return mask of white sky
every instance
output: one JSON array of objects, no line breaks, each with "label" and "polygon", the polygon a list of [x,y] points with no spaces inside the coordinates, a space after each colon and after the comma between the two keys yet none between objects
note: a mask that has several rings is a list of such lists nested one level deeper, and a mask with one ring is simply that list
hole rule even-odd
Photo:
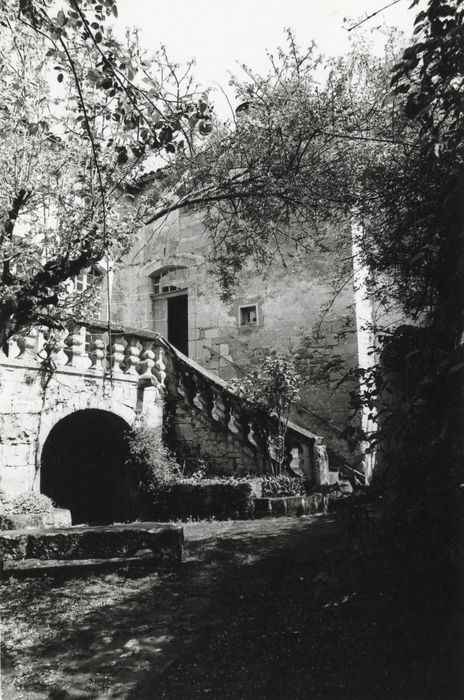
[{"label": "white sky", "polygon": [[[244,63],[256,71],[265,72],[268,67],[266,52],[284,44],[284,30],[288,27],[294,31],[298,44],[304,48],[314,39],[322,52],[329,55],[338,55],[348,51],[350,44],[350,33],[345,29],[360,19],[387,5],[390,0],[174,0],[160,2],[156,0],[118,0],[119,16],[118,25],[140,26],[143,45],[152,52],[164,43],[172,61],[181,62],[196,58],[195,74],[203,86],[214,86],[215,81],[227,89],[230,72],[240,74],[238,63]],[[362,29],[370,32],[376,52],[381,50],[386,25],[395,26],[410,35],[416,11],[408,9],[411,0],[399,0],[399,2],[364,24]],[[223,99],[217,92],[212,99],[221,112]],[[345,17],[353,19],[344,22]]]}]

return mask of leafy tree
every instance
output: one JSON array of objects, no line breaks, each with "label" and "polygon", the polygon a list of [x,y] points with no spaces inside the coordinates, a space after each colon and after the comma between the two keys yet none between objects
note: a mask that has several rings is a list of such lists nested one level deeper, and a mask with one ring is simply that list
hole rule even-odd
[{"label": "leafy tree", "polygon": [[462,452],[462,368],[464,241],[463,215],[464,169],[463,69],[462,48],[464,38],[463,7],[461,0],[447,3],[437,0],[429,0],[426,8],[417,15],[413,41],[393,70],[390,92],[385,101],[403,113],[408,137],[407,147],[396,150],[394,157],[366,165],[362,179],[366,199],[359,203],[358,210],[364,221],[364,230],[359,242],[363,261],[371,272],[370,291],[384,305],[395,301],[406,319],[412,319],[422,329],[401,328],[389,342],[384,354],[387,366],[382,368],[383,393],[394,391],[397,397],[390,411],[388,395],[383,403],[383,414],[392,416],[398,427],[405,463],[404,474],[414,482],[426,473],[431,479],[439,462],[442,477],[459,479]]},{"label": "leafy tree", "polygon": [[[238,94],[243,95],[245,108],[228,124],[215,121],[207,101],[197,93],[188,67],[184,74],[161,53],[152,60],[142,54],[135,34],[124,44],[114,38],[109,20],[118,14],[115,0],[70,0],[66,5],[40,0],[1,0],[6,56],[21,49],[20,62],[34,64],[36,73],[55,72],[60,91],[42,76],[42,125],[35,135],[50,161],[34,164],[34,171],[48,178],[58,149],[72,148],[74,155],[64,156],[66,164],[77,163],[80,171],[60,183],[69,196],[66,207],[47,205],[55,218],[74,208],[75,187],[68,188],[73,178],[83,193],[79,206],[85,221],[75,220],[73,234],[63,236],[61,250],[50,247],[36,221],[35,244],[48,250],[36,276],[10,264],[11,255],[24,260],[24,250],[5,251],[1,324],[7,336],[25,324],[42,320],[59,321],[68,302],[63,290],[64,282],[105,255],[113,259],[125,250],[143,214],[144,200],[138,213],[117,205],[125,195],[146,182],[147,205],[152,213],[143,221],[154,222],[191,202],[205,207],[205,224],[211,234],[215,268],[227,294],[236,274],[250,257],[261,264],[290,243],[297,250],[344,248],[349,238],[345,218],[360,196],[352,177],[375,144],[386,148],[398,142],[398,125],[381,107],[387,63],[370,59],[367,47],[357,47],[348,61],[322,61],[314,47],[302,54],[289,34],[288,49],[271,58],[271,72],[262,78],[248,71],[247,80],[233,83]],[[33,209],[36,183],[26,182],[24,187],[10,186],[8,196],[2,204],[3,242],[16,243],[13,232],[19,214],[25,215],[25,195],[29,209]],[[29,160],[37,155],[31,138],[23,138],[23,151]],[[149,166],[149,154],[157,153],[153,178],[141,177]],[[328,220],[332,229],[344,229],[347,235],[337,238],[328,234]],[[24,112],[34,99],[23,86]],[[4,105],[4,133],[8,130],[8,104]],[[31,87],[23,68],[21,80]],[[123,215],[125,225],[113,225]],[[35,42],[35,53],[25,53],[31,46]]]},{"label": "leafy tree", "polygon": [[136,34],[130,34],[125,42],[119,42],[112,34],[108,18],[117,14],[115,1],[70,1],[67,6],[45,0],[1,0],[0,71],[0,170],[2,181],[0,200],[0,319],[1,341],[25,326],[35,323],[61,324],[66,317],[80,316],[89,299],[69,292],[69,279],[103,259],[114,261],[125,251],[142,220],[145,202],[139,198],[137,207],[127,206],[131,185],[139,179],[151,154],[169,161],[182,138],[194,139],[210,117],[205,100],[199,104],[188,65],[180,79],[163,51],[152,59],[141,54]]},{"label": "leafy tree", "polygon": [[[213,265],[226,293],[233,285],[237,272],[251,259],[257,265],[265,265],[271,254],[300,253],[331,249],[336,252],[350,244],[350,230],[346,220],[361,197],[358,177],[364,162],[372,157],[371,152],[402,146],[404,120],[392,120],[393,105],[389,110],[382,109],[390,69],[395,59],[395,40],[389,43],[385,61],[369,56],[369,47],[359,42],[348,58],[324,60],[313,45],[304,53],[296,45],[293,34],[287,35],[287,47],[271,57],[271,68],[267,75],[259,76],[246,69],[245,81],[233,80],[233,87],[242,100],[242,108],[229,123],[215,124],[211,134],[194,153],[188,150],[181,151],[166,176],[166,194],[158,193],[149,200],[153,211],[148,222],[157,221],[169,212],[190,202],[203,205],[205,214],[204,223],[211,236]],[[352,275],[348,260],[343,272]]]}]

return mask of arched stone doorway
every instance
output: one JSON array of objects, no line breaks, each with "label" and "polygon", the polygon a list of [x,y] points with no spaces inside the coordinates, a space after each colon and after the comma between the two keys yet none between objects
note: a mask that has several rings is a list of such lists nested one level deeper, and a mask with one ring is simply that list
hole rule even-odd
[{"label": "arched stone doorway", "polygon": [[128,521],[135,518],[136,481],[127,462],[129,426],[122,418],[108,411],[96,409],[86,409],[77,411],[60,420],[51,430],[44,444],[41,460],[41,492],[50,497],[58,507],[68,508],[71,512],[73,523],[105,524]]}]

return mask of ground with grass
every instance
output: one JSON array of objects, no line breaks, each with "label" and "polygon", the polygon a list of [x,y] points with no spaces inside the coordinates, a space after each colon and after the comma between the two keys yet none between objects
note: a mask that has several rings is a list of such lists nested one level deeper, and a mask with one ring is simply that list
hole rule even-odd
[{"label": "ground with grass", "polygon": [[185,524],[186,561],[179,571],[154,574],[113,574],[70,579],[58,577],[8,581],[2,588],[3,664],[3,699],[76,698],[129,698],[133,700],[213,698],[295,698],[420,700],[461,697],[452,639],[443,634],[443,607],[439,604],[424,611],[419,597],[405,591],[401,574],[392,570],[383,552],[373,548],[363,538],[348,536],[345,524],[332,515],[312,518],[288,518],[241,522]]}]

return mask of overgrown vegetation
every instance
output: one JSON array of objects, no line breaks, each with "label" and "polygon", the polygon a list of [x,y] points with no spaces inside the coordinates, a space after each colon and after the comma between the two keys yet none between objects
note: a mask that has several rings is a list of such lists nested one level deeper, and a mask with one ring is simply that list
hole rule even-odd
[{"label": "overgrown vegetation", "polygon": [[155,517],[160,520],[195,519],[246,519],[252,517],[254,509],[253,494],[253,488],[249,479],[229,478],[193,478],[183,477],[159,487],[153,503]]},{"label": "overgrown vegetation", "polygon": [[282,474],[277,476],[262,476],[262,497],[274,497],[300,495],[307,493],[310,486],[303,478],[290,476]]},{"label": "overgrown vegetation", "polygon": [[172,454],[163,441],[159,431],[148,426],[143,421],[135,426],[128,438],[128,446],[130,455],[128,467],[136,470],[139,476],[140,487],[146,495],[155,496],[159,489],[172,482],[180,476],[180,467]]},{"label": "overgrown vegetation", "polygon": [[55,506],[51,499],[45,495],[31,491],[27,491],[12,497],[0,493],[0,529],[10,529],[13,527],[10,516],[15,515],[41,515],[53,512]]},{"label": "overgrown vegetation", "polygon": [[52,512],[55,506],[50,498],[43,494],[30,491],[26,491],[13,497],[9,497],[4,494],[0,494],[0,514],[39,514]]},{"label": "overgrown vegetation", "polygon": [[[396,52],[391,42],[384,62],[372,58],[361,41],[346,60],[324,59],[313,46],[303,53],[290,33],[286,47],[273,56],[269,75],[259,76],[246,71],[244,80],[235,80],[234,89],[243,99],[243,110],[223,124],[214,118],[205,94],[194,84],[189,65],[184,69],[170,61],[163,50],[153,58],[142,53],[135,33],[125,43],[117,40],[111,30],[111,22],[117,15],[116,0],[61,3],[42,0],[2,0],[2,33],[3,157],[0,163],[6,186],[0,212],[3,226],[1,237],[3,294],[0,320],[5,337],[33,322],[59,322],[82,308],[66,294],[66,281],[105,258],[107,268],[129,247],[135,230],[143,222],[163,221],[167,214],[189,204],[202,204],[212,243],[213,267],[227,295],[238,271],[249,259],[261,266],[274,254],[345,248],[350,233],[344,218],[360,198],[358,176],[374,145],[402,144],[401,126],[381,106],[388,68]],[[148,156],[156,154],[162,167],[147,179]],[[21,154],[22,169],[17,178],[10,166],[13,153]],[[334,239],[326,224],[344,232],[343,241]],[[44,223],[38,213],[45,204],[50,218]],[[137,196],[137,209],[127,204],[144,190],[147,198]],[[22,222],[33,235],[20,237]],[[34,260],[34,266],[23,267],[22,259]],[[56,75],[57,85],[45,78],[46,74]],[[39,248],[48,252],[45,260],[38,255]],[[315,77],[321,69],[325,79]]]},{"label": "overgrown vegetation", "polygon": [[264,359],[260,367],[254,369],[244,376],[233,379],[229,384],[229,389],[240,398],[242,404],[254,420],[257,427],[270,455],[272,467],[276,475],[281,474],[287,459],[285,441],[291,404],[299,399],[299,387],[302,379],[297,373],[293,359],[288,356],[275,354]]},{"label": "overgrown vegetation", "polygon": [[176,75],[176,68],[161,50],[154,58],[142,54],[136,32],[120,42],[112,31],[111,22],[117,15],[116,1],[76,0],[66,3],[43,0],[0,0],[0,172],[3,185],[0,200],[0,342],[33,323],[57,326],[92,311],[96,289],[79,292],[73,284],[75,276],[102,262],[106,272],[127,249],[136,230],[143,224],[144,198],[133,199],[148,156],[156,154],[167,164],[182,142],[195,141],[210,120],[209,108],[191,79],[190,66]]}]

